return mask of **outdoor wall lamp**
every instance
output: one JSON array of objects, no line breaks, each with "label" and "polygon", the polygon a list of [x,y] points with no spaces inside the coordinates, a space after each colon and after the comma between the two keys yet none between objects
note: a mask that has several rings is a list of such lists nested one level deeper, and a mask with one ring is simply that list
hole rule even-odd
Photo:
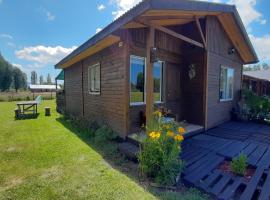
[{"label": "outdoor wall lamp", "polygon": [[236,50],[234,47],[230,47],[232,48],[229,48],[228,53],[230,55],[234,54]]},{"label": "outdoor wall lamp", "polygon": [[150,56],[151,63],[154,63],[158,61],[157,50],[157,48],[156,47],[152,47],[150,51],[151,51],[151,58]]}]

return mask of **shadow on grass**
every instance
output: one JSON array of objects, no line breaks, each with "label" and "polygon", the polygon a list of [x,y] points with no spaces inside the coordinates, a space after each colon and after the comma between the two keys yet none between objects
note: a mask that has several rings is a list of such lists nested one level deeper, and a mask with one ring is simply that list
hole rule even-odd
[{"label": "shadow on grass", "polygon": [[204,194],[195,189],[188,189],[184,187],[179,188],[175,191],[170,191],[163,189],[155,188],[151,187],[149,183],[150,183],[148,179],[142,176],[139,169],[137,164],[129,160],[123,155],[118,151],[118,144],[121,140],[108,141],[102,142],[95,142],[94,131],[89,131],[89,129],[85,130],[82,129],[70,120],[66,120],[63,116],[55,119],[60,123],[66,128],[68,129],[77,136],[85,143],[91,148],[101,155],[113,168],[124,174],[134,181],[140,185],[149,192],[159,199],[164,200],[178,199],[185,200],[205,200],[209,198]]},{"label": "shadow on grass", "polygon": [[24,120],[33,119],[37,119],[39,117],[40,113],[35,113],[37,114],[21,114],[20,116],[16,117],[13,118],[16,120]]}]

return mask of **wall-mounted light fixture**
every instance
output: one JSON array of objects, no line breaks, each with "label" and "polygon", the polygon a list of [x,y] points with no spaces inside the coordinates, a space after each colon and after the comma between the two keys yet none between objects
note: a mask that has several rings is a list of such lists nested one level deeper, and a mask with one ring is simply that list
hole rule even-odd
[{"label": "wall-mounted light fixture", "polygon": [[152,47],[151,50],[151,58],[150,56],[151,60],[151,63],[154,63],[158,61],[157,50],[157,48],[156,47]]},{"label": "wall-mounted light fixture", "polygon": [[231,55],[235,53],[236,51],[237,50],[233,47],[232,47],[228,49],[228,54]]}]

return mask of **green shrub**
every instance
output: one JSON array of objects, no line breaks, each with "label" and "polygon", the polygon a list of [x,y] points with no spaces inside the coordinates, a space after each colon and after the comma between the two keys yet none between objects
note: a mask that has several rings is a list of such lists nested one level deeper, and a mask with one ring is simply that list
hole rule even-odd
[{"label": "green shrub", "polygon": [[150,119],[146,128],[147,135],[146,139],[142,142],[141,149],[138,155],[139,165],[142,172],[149,177],[153,178],[157,183],[165,185],[171,185],[175,184],[175,180],[177,175],[181,173],[183,167],[183,163],[179,157],[181,150],[181,143],[184,138],[182,134],[186,131],[177,125],[177,123],[173,121],[169,123],[165,123],[163,117],[160,112],[155,112],[151,120]]},{"label": "green shrub", "polygon": [[240,175],[244,175],[245,172],[247,167],[247,156],[243,154],[240,154],[238,157],[234,158],[233,159],[231,163],[231,167],[233,172],[236,174]]},{"label": "green shrub", "polygon": [[251,91],[249,90],[245,90],[244,89],[243,94],[245,98],[245,101],[247,105],[249,113],[250,119],[253,120],[258,121],[265,122],[270,120],[270,98],[266,96],[258,96]]},{"label": "green shrub", "polygon": [[104,125],[102,126],[96,130],[95,135],[95,142],[99,143],[106,142],[106,141],[116,139],[117,136],[116,133],[111,130],[108,126]]}]

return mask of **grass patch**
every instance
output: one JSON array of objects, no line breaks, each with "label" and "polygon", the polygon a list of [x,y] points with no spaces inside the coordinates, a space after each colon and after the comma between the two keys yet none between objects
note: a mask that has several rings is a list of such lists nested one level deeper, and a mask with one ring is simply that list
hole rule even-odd
[{"label": "grass patch", "polygon": [[[128,161],[122,156],[118,152],[116,144],[112,141],[103,141],[95,142],[91,132],[79,128],[70,121],[65,119],[55,112],[55,101],[43,101],[41,106],[39,106],[40,116],[36,119],[18,120],[14,120],[14,111],[15,103],[0,103],[0,111],[1,109],[0,122],[0,199],[108,199],[168,199],[169,193],[160,193],[150,190],[144,182],[144,180],[138,178],[139,172],[137,166],[133,163]],[[48,106],[52,108],[52,116],[48,117],[44,117],[44,107]],[[188,194],[177,193],[183,197]]]},{"label": "grass patch", "polygon": [[[143,96],[143,92],[132,92],[130,97],[130,101],[134,103],[135,102],[142,102],[144,98]],[[160,101],[160,93],[154,93],[154,100],[157,101],[155,102]]]}]

